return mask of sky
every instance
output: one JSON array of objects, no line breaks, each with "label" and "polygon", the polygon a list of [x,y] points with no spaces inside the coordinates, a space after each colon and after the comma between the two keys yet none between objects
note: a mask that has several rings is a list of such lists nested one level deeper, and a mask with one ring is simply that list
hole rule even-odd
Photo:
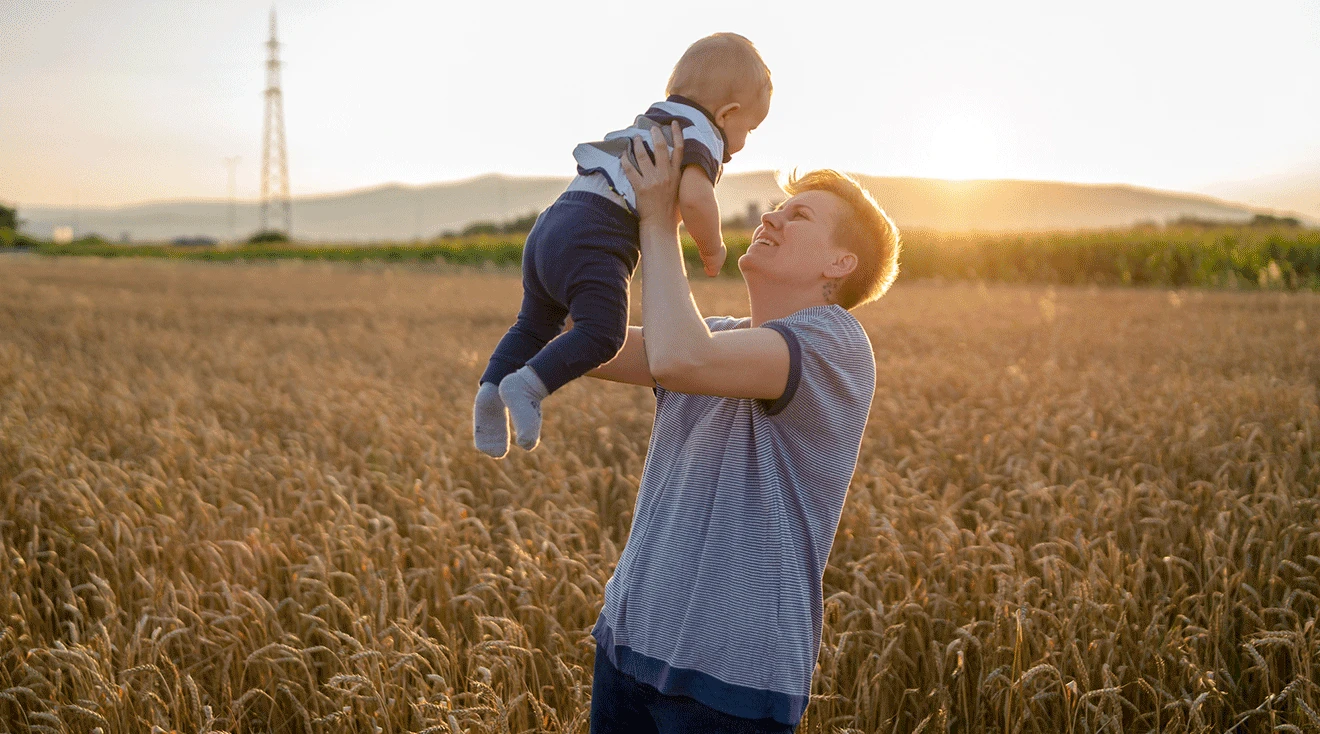
[{"label": "sky", "polygon": [[[283,0],[277,6],[292,190],[297,197],[397,182],[421,184],[491,173],[570,176],[573,145],[625,126],[663,93],[670,69],[689,43],[711,32],[732,30],[754,40],[771,69],[775,90],[770,114],[726,171],[830,167],[876,175],[1035,179],[1132,184],[1166,189],[1222,192],[1224,184],[1320,171],[1320,5],[1316,0],[1036,2],[783,2],[629,3],[607,2],[446,2]],[[238,155],[237,194],[248,199],[258,195],[269,2],[149,0],[0,0],[0,200],[32,206],[102,206],[161,200],[226,197],[228,175],[223,158]]]}]

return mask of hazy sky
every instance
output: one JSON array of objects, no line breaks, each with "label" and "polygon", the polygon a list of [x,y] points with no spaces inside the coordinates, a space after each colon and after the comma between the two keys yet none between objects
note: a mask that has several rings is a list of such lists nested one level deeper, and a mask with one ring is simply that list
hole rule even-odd
[{"label": "hazy sky", "polygon": [[[727,29],[750,36],[771,67],[776,89],[770,116],[727,170],[828,166],[880,175],[1023,178],[1125,183],[1188,190],[1315,166],[1320,158],[1320,3],[1315,0],[1035,2],[755,2],[663,3],[579,2],[350,2],[283,0],[278,5],[292,188],[299,195],[399,182],[426,183],[487,173],[569,175],[573,145],[624,126],[662,93],[673,62],[693,39]],[[239,195],[252,198],[258,189],[268,2],[152,0],[0,1],[0,199],[31,205],[105,204],[226,195],[225,156],[239,155]]]}]

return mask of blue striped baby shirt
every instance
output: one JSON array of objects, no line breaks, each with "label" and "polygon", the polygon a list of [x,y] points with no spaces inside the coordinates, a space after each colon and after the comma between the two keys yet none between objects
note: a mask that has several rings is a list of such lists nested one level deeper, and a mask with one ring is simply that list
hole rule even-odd
[{"label": "blue striped baby shirt", "polygon": [[600,195],[636,214],[636,195],[624,173],[621,156],[630,155],[630,141],[635,136],[641,136],[646,150],[650,152],[651,128],[660,126],[667,142],[672,146],[670,122],[679,121],[685,146],[683,166],[698,165],[714,185],[722,175],[723,165],[729,161],[726,138],[709,111],[694,101],[679,95],[671,95],[664,101],[655,103],[629,127],[608,133],[603,140],[579,144],[573,151],[578,174],[566,190],[589,191]]},{"label": "blue striped baby shirt", "polygon": [[[797,725],[807,705],[822,631],[822,578],[858,455],[875,385],[875,359],[865,331],[846,309],[832,305],[808,308],[761,325],[781,333],[790,350],[790,374],[784,394],[775,401],[692,395],[657,388],[655,421],[627,544],[604,593],[604,605],[592,633],[616,668],[666,694],[688,696],[731,715]],[[705,320],[712,331],[749,327],[751,320],[715,316]]]}]

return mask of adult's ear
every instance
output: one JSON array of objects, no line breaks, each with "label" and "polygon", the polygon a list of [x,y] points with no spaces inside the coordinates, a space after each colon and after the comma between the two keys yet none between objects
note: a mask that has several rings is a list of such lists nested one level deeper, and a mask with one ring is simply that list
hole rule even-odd
[{"label": "adult's ear", "polygon": [[729,116],[741,108],[740,102],[731,102],[719,108],[714,113],[716,124],[723,128]]},{"label": "adult's ear", "polygon": [[836,279],[845,277],[851,274],[857,267],[859,262],[857,255],[847,250],[840,249],[836,251],[835,257],[824,268],[823,275],[828,279]]}]

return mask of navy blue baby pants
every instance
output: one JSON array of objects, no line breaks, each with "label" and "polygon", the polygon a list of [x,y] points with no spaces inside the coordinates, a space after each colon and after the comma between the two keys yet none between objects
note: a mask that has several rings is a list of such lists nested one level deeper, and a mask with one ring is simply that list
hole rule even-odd
[{"label": "navy blue baby pants", "polygon": [[[532,368],[550,393],[613,358],[622,347],[628,330],[629,284],[639,259],[638,219],[601,195],[578,190],[563,193],[538,219],[526,240],[522,261],[523,299],[517,320],[498,344],[480,381],[498,384],[503,378],[525,365]],[[573,328],[561,334],[568,315],[573,318]]]}]

